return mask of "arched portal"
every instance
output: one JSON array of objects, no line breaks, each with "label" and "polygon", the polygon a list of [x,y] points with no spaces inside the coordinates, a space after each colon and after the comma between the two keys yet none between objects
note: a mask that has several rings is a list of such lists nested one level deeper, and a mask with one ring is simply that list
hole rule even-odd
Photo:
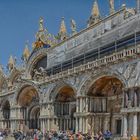
[{"label": "arched portal", "polygon": [[58,129],[63,130],[75,130],[75,121],[74,114],[76,111],[76,99],[74,91],[71,87],[67,86],[65,86],[61,88],[58,92],[55,99],[54,109],[55,115],[58,119],[55,120],[55,123],[58,127]]},{"label": "arched portal", "polygon": [[[33,86],[29,85],[24,87],[23,87],[20,91],[17,97],[17,102],[21,108],[20,109],[20,125],[24,125],[23,126],[25,125],[29,127],[29,128],[33,128],[33,129],[37,127],[38,125],[39,127],[39,115],[35,114],[38,110],[37,108],[36,112],[34,106],[39,106],[39,96],[37,91]],[[38,122],[37,125],[32,125],[31,120],[32,120],[34,119],[35,122]],[[33,118],[33,114],[35,115],[35,118]],[[30,109],[32,108],[33,110]]]},{"label": "arched portal", "polygon": [[[91,86],[87,94],[89,98],[89,107],[88,109],[91,115],[89,116],[91,117],[89,125],[90,124],[92,124],[92,126],[89,127],[94,127],[94,128],[95,133],[97,133],[99,131],[111,130],[114,134],[121,135],[121,115],[117,115],[121,113],[120,112],[123,96],[122,92],[123,84],[118,78],[111,76],[104,76],[95,81]],[[92,121],[94,121],[94,126],[93,125],[93,124]],[[94,118],[93,116],[94,113]]]},{"label": "arched portal", "polygon": [[39,118],[40,116],[40,107],[37,105],[35,106],[30,109],[29,116],[29,121],[30,119],[29,124],[29,128],[33,128],[36,129],[40,128]]},{"label": "arched portal", "polygon": [[4,101],[4,103],[2,105],[3,119],[4,117],[4,124],[6,128],[10,128],[10,104],[8,100]]}]

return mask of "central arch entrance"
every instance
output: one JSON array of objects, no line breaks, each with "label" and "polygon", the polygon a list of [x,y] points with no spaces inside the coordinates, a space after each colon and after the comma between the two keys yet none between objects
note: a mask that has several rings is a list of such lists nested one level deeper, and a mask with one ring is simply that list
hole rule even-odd
[{"label": "central arch entrance", "polygon": [[56,117],[55,122],[56,124],[57,122],[58,129],[61,130],[75,130],[75,119],[74,114],[76,111],[76,99],[74,91],[71,87],[67,86],[64,86],[64,87],[60,89],[55,98],[54,111]]},{"label": "central arch entrance", "polygon": [[39,121],[40,113],[40,108],[37,104],[37,106],[33,106],[30,111],[29,114],[29,128],[33,128],[36,129],[40,128],[40,119]]},{"label": "central arch entrance", "polygon": [[4,101],[4,103],[2,105],[3,119],[4,117],[4,124],[5,128],[10,128],[10,104],[8,100]]},{"label": "central arch entrance", "polygon": [[40,125],[40,121],[39,119],[40,115],[39,98],[37,90],[32,86],[28,85],[21,89],[18,95],[17,100],[18,103],[21,108],[20,109],[20,125],[27,126],[31,129],[35,129],[39,127]]},{"label": "central arch entrance", "polygon": [[[89,124],[92,129],[94,126],[94,133],[96,133],[100,131],[110,130],[114,134],[121,135],[121,124],[122,122],[120,112],[123,96],[122,91],[123,85],[121,81],[118,78],[110,76],[104,76],[95,81],[91,86],[87,94],[88,95],[90,100],[89,105],[89,111],[91,115],[90,116],[90,120]],[[92,115],[93,113],[94,115],[94,116]]]}]

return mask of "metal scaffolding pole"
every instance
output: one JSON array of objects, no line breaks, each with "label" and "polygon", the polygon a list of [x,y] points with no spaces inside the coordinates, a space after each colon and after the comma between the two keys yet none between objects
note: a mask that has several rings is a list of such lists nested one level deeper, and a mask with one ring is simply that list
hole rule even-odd
[{"label": "metal scaffolding pole", "polygon": [[135,48],[137,44],[136,40],[137,42],[136,37],[137,37],[136,34],[136,29],[135,32]]}]

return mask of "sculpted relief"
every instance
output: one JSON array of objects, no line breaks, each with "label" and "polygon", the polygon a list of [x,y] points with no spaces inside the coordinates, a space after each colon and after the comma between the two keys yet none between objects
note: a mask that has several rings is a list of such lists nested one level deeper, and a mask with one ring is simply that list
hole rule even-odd
[{"label": "sculpted relief", "polygon": [[140,85],[140,71],[139,70],[140,66],[140,62],[133,62],[131,63],[128,64],[128,63],[123,64],[118,67],[118,65],[115,69],[117,70],[117,72],[124,76],[125,80],[127,81],[128,87],[132,86],[130,87]]}]

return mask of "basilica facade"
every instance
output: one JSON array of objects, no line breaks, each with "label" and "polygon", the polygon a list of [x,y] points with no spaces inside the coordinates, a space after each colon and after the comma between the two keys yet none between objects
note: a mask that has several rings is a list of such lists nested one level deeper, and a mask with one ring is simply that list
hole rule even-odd
[{"label": "basilica facade", "polygon": [[16,129],[22,129],[26,128],[31,129],[41,128],[43,130],[49,130],[53,129],[58,130],[73,130],[76,132],[90,133],[93,135],[99,131],[110,130],[113,134],[114,137],[122,137],[127,138],[132,134],[140,137],[140,63],[140,0],[137,0],[137,8],[127,8],[125,4],[116,12],[114,6],[114,0],[109,0],[110,12],[109,17],[101,18],[99,8],[97,1],[94,2],[91,14],[86,28],[78,32],[75,20],[71,20],[71,34],[68,35],[64,20],[62,17],[59,33],[55,36],[49,33],[44,26],[43,18],[40,18],[39,23],[39,29],[36,35],[36,40],[33,44],[33,49],[30,53],[27,43],[25,47],[22,58],[25,63],[18,67],[14,58],[11,55],[7,66],[10,73],[5,74],[1,66],[0,69],[0,128],[10,128],[12,131]]}]

